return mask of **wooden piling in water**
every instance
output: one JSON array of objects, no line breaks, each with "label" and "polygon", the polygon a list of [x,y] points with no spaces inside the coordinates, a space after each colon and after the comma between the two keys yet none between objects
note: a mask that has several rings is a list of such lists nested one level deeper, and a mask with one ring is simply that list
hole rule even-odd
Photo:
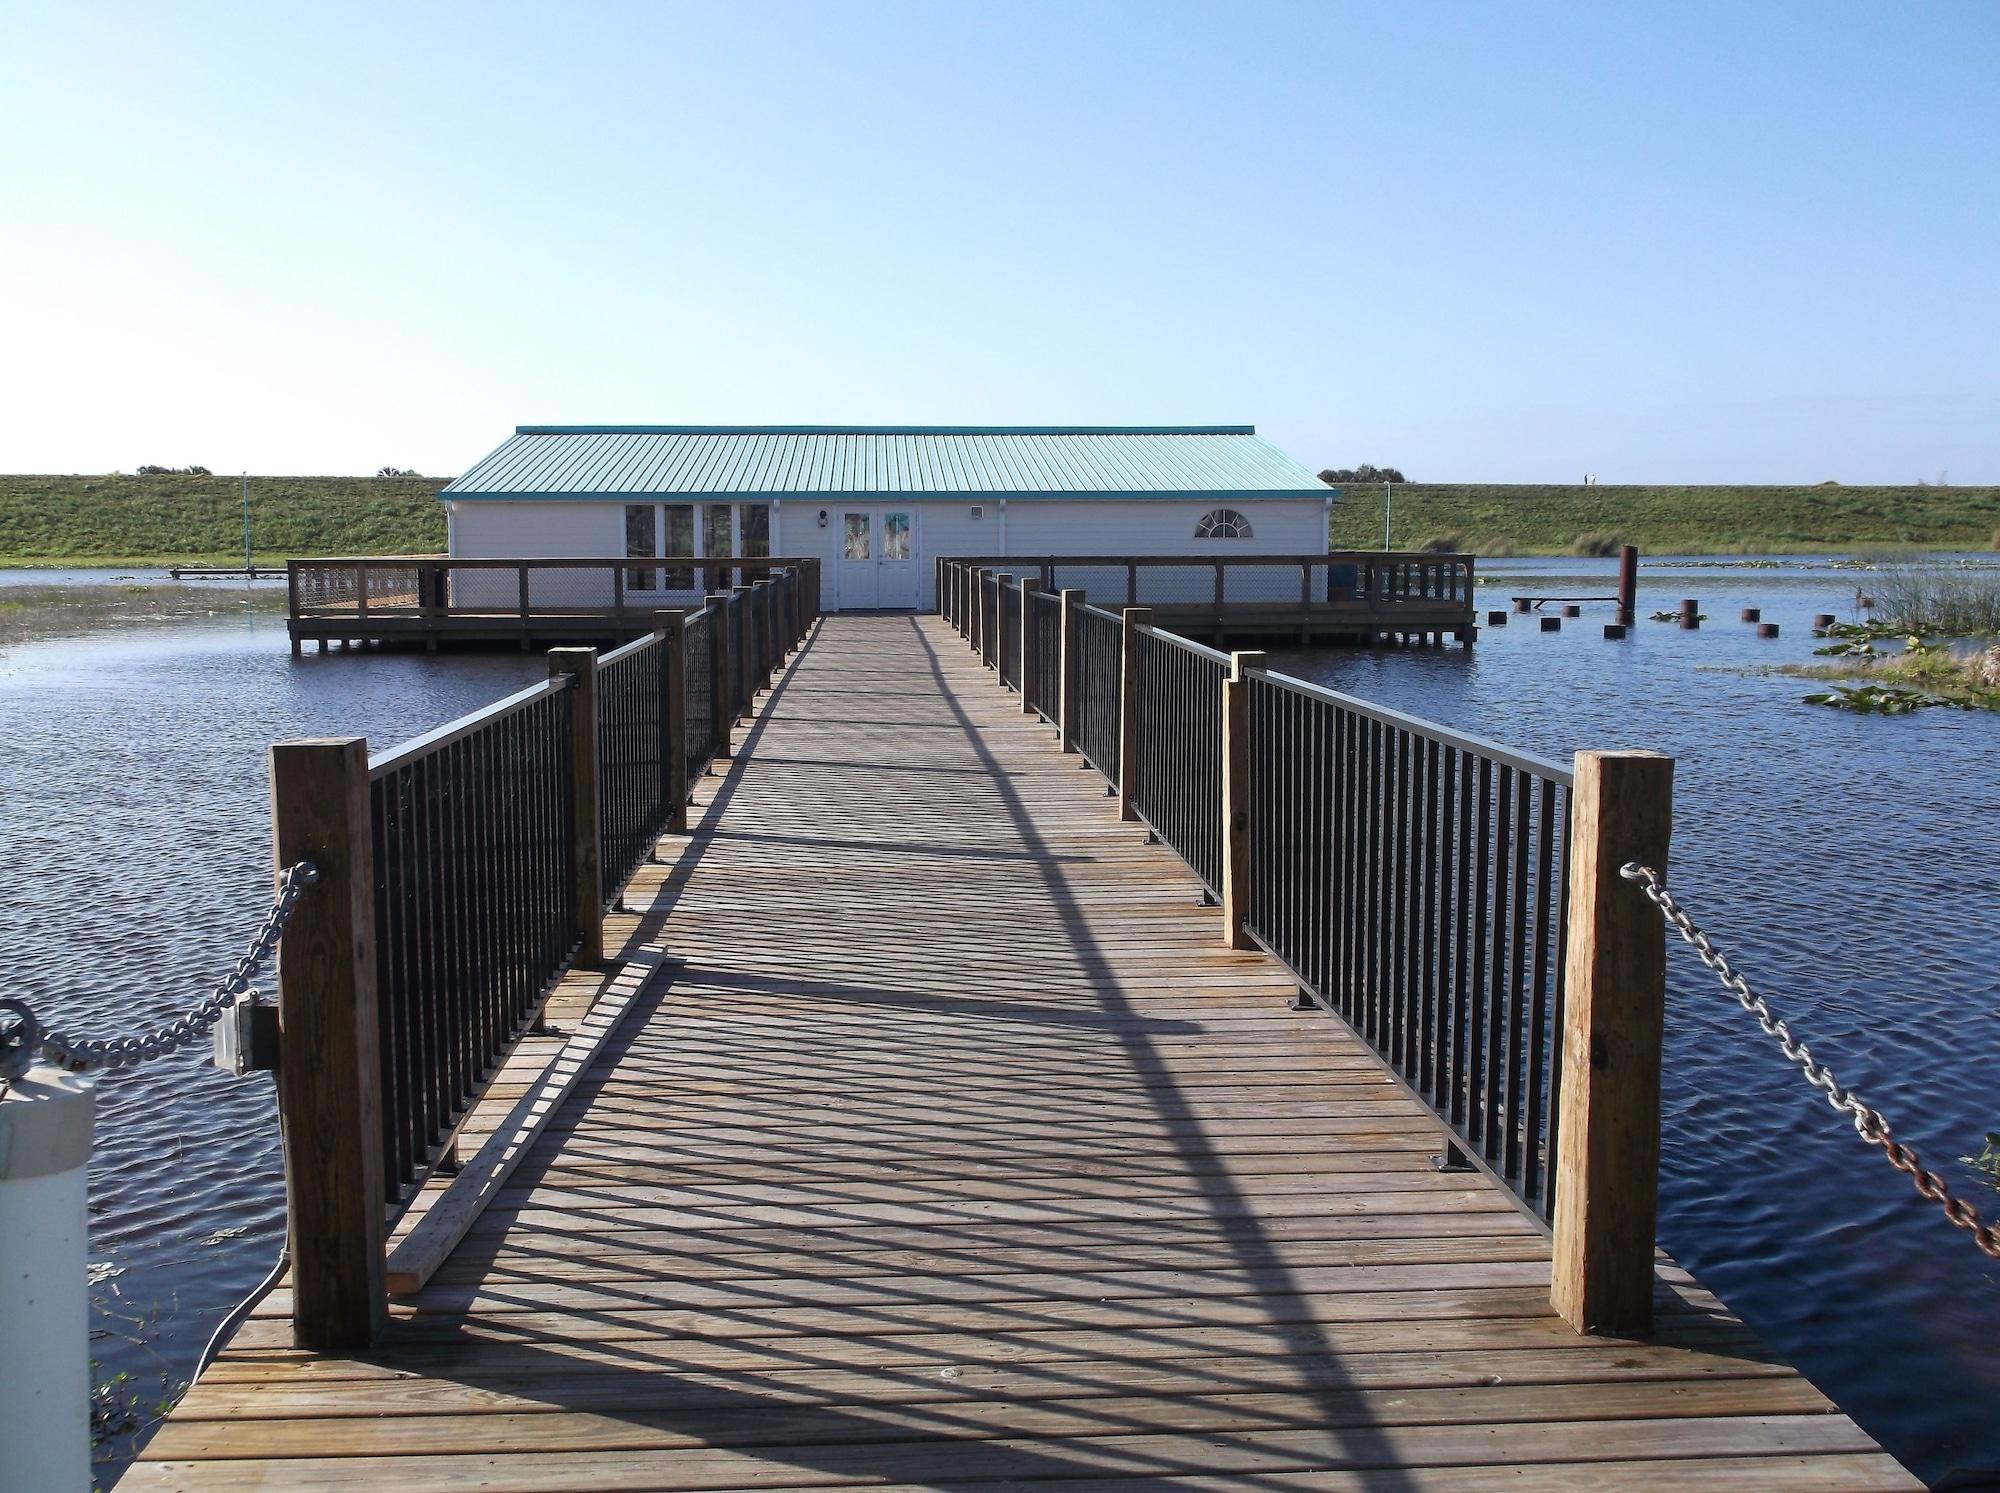
[{"label": "wooden piling in water", "polygon": [[1638,550],[1636,546],[1627,544],[1620,547],[1616,623],[1629,627],[1636,621],[1636,601]]},{"label": "wooden piling in water", "polygon": [[1741,610],[1740,620],[1746,623],[1755,623],[1761,621],[1761,609],[1757,607],[1746,607]]},{"label": "wooden piling in water", "polygon": [[1540,619],[1540,631],[1547,633],[1560,631],[1562,621],[1561,617],[1545,616]]},{"label": "wooden piling in water", "polygon": [[1679,626],[1685,630],[1693,630],[1699,628],[1700,614],[1700,605],[1698,599],[1683,599],[1679,606]]},{"label": "wooden piling in water", "polygon": [[1486,614],[1486,623],[1490,626],[1507,626],[1508,614],[1505,610],[1488,610]]},{"label": "wooden piling in water", "polygon": [[1767,638],[1774,639],[1780,637],[1780,628],[1778,623],[1763,623],[1759,622],[1756,628],[1756,635],[1760,638]]}]

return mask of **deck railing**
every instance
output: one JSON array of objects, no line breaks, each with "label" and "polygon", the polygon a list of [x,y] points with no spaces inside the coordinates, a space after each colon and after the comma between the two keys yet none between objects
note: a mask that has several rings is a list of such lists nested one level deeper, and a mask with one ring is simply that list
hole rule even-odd
[{"label": "deck railing", "polygon": [[963,630],[987,576],[1033,581],[1042,593],[1077,592],[1087,603],[1106,607],[1147,606],[1183,625],[1206,627],[1233,620],[1243,625],[1281,624],[1309,629],[1427,637],[1453,635],[1468,640],[1473,620],[1475,561],[1470,555],[1361,551],[1314,555],[941,557],[935,564],[939,614]]},{"label": "deck railing", "polygon": [[[1261,653],[1220,654],[1155,625],[1149,607],[1110,613],[1067,591],[1058,602],[1071,620],[1057,623],[1061,750],[1080,749],[1132,817],[1189,864],[1232,947],[1264,949],[1295,978],[1302,998],[1345,1020],[1405,1088],[1429,1105],[1445,1136],[1440,1166],[1485,1170],[1556,1236],[1556,1306],[1579,1329],[1634,1330],[1650,1313],[1656,1168],[1593,1164],[1659,1127],[1658,1074],[1664,945],[1626,904],[1644,895],[1617,878],[1623,862],[1664,863],[1672,760],[1647,753],[1579,753],[1575,770],[1266,669]],[[978,649],[989,663],[1037,646],[1033,604],[1020,622],[1019,598],[1035,599],[1035,577],[950,567],[940,593],[960,634],[999,630]],[[1607,1061],[1621,1074],[1616,1085],[1583,1081]]]},{"label": "deck railing", "polygon": [[1567,769],[1317,686],[1255,668],[1248,671],[1249,871],[1245,929],[1312,993],[1348,1022],[1451,1129],[1459,1144],[1545,1221],[1553,1217],[1554,1189],[1547,1160],[1558,1148],[1559,1020],[1563,998],[1563,892],[1571,775]]},{"label": "deck railing", "polygon": [[658,612],[648,634],[600,657],[588,647],[552,650],[549,679],[370,759],[363,740],[282,743],[271,750],[278,864],[313,860],[321,883],[288,928],[278,970],[280,1028],[353,1027],[357,1039],[342,1062],[280,1046],[280,1096],[292,1222],[295,1329],[303,1347],[358,1347],[371,1342],[385,1320],[383,1239],[390,1219],[453,1151],[458,1128],[567,969],[604,963],[604,915],[664,831],[685,828],[690,783],[728,748],[730,728],[809,629],[814,610],[805,572],[789,566],[689,611]]},{"label": "deck railing", "polygon": [[368,762],[368,818],[372,841],[374,986],[379,1046],[383,1203],[395,1203],[428,1171],[499,1056],[531,1017],[552,977],[574,955],[580,939],[568,894],[573,822],[571,753],[578,692],[571,677],[557,675]]},{"label": "deck railing", "polygon": [[1061,597],[1037,590],[1030,593],[1028,624],[1029,639],[1027,653],[1032,665],[1024,694],[1026,706],[1051,724],[1060,725],[1062,678],[1062,602]]},{"label": "deck railing", "polygon": [[1129,793],[1132,809],[1192,870],[1210,894],[1219,895],[1221,887],[1222,685],[1230,670],[1230,656],[1148,625],[1134,628],[1136,678],[1133,691],[1135,780]]},{"label": "deck railing", "polygon": [[802,609],[818,614],[818,561],[809,557],[746,557],[471,558],[430,556],[302,557],[286,562],[290,611],[294,619],[332,620],[363,617],[454,618],[513,617],[523,619],[611,615],[642,619],[663,608],[700,606],[707,594],[731,590],[789,570],[797,572]]}]

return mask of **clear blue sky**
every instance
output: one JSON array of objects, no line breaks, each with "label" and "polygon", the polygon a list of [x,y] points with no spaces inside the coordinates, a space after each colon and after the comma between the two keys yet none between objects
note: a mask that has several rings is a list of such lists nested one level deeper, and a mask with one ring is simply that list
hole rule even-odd
[{"label": "clear blue sky", "polygon": [[261,472],[462,471],[518,422],[1253,422],[1309,466],[1394,463],[1421,480],[1786,481],[2000,481],[2000,5],[1989,3],[1306,5],[1107,3],[393,5],[0,3],[0,471],[104,471],[153,462]]}]

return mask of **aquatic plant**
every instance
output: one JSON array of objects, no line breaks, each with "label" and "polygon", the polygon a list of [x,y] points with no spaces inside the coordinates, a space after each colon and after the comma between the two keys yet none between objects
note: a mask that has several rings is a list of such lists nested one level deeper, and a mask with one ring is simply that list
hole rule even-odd
[{"label": "aquatic plant", "polygon": [[1961,1157],[1961,1162],[1974,1172],[1989,1186],[2000,1192],[2000,1133],[1989,1132],[1984,1138],[1984,1146],[1977,1155]]},{"label": "aquatic plant", "polygon": [[2000,632],[2000,567],[1939,559],[1901,559],[1883,565],[1874,584],[1874,597],[1881,620],[1901,631],[1942,636],[1969,636]]},{"label": "aquatic plant", "polygon": [[1609,557],[1618,553],[1623,542],[1622,537],[1615,533],[1596,532],[1580,534],[1571,542],[1570,553],[1575,556],[1590,557]]},{"label": "aquatic plant", "polygon": [[1421,541],[1417,547],[1420,551],[1433,553],[1454,554],[1464,552],[1464,541],[1460,535],[1452,533],[1429,537]]},{"label": "aquatic plant", "polygon": [[1893,715],[1910,713],[1923,707],[1949,705],[1957,703],[1923,691],[1871,684],[1857,687],[1834,686],[1831,690],[1809,694],[1803,697],[1803,703],[1828,706],[1863,713]]},{"label": "aquatic plant", "polygon": [[[1677,610],[1667,610],[1650,613],[1648,619],[1657,622],[1675,622],[1681,620],[1681,613]],[[1696,620],[1703,621],[1708,621],[1708,614],[1700,612]]]}]

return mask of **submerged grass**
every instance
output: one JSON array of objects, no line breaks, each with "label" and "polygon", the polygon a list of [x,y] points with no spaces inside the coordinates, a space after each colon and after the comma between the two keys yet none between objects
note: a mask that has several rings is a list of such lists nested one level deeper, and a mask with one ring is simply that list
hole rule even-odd
[{"label": "submerged grass", "polygon": [[1900,631],[1918,635],[1963,637],[2000,633],[2000,566],[1945,562],[1911,557],[1893,557],[1879,562],[1870,586],[1879,619]]}]

